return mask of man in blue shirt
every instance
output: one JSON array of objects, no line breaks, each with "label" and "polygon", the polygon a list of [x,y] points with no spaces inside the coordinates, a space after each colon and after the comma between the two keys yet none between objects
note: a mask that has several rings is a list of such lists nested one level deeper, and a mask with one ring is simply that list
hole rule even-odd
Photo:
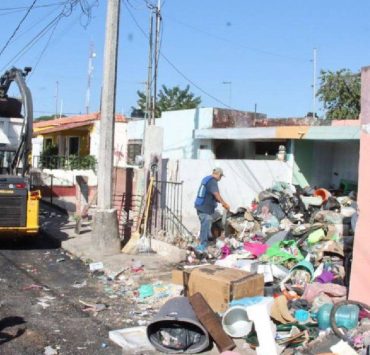
[{"label": "man in blue shirt", "polygon": [[197,249],[199,252],[203,252],[207,249],[209,235],[211,237],[212,215],[214,214],[217,203],[221,203],[225,209],[230,209],[229,205],[223,200],[219,192],[218,185],[218,181],[220,181],[223,175],[223,170],[220,168],[214,168],[212,174],[203,178],[200,186],[198,190],[197,197],[195,202],[195,206],[200,222],[201,227],[200,230],[200,243]]}]

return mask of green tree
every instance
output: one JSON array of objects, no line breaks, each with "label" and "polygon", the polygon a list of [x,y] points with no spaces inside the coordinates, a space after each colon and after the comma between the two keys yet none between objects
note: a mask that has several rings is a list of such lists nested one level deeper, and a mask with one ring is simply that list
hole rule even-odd
[{"label": "green tree", "polygon": [[361,82],[359,73],[353,73],[347,69],[342,69],[335,72],[322,70],[320,73],[320,87],[317,93],[317,96],[322,103],[328,119],[353,119],[358,118],[360,111],[360,92]]},{"label": "green tree", "polygon": [[[195,108],[199,106],[201,102],[201,98],[196,96],[190,92],[190,87],[188,84],[185,89],[182,89],[178,86],[174,86],[172,89],[162,84],[162,87],[158,94],[156,104],[156,117],[160,117],[163,111],[169,111],[185,109],[190,109]],[[132,116],[137,117],[144,116],[146,108],[146,97],[145,93],[141,91],[137,91],[138,96],[137,107],[132,107]]]}]

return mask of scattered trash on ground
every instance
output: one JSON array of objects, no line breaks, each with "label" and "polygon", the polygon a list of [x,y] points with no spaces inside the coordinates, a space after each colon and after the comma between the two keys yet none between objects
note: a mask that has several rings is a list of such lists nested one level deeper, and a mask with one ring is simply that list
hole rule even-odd
[{"label": "scattered trash on ground", "polygon": [[[187,259],[173,271],[172,282],[183,290],[183,296],[155,283],[136,284],[132,277],[144,267],[137,261],[131,267],[131,276],[124,272],[120,281],[131,279],[131,288],[126,288],[126,295],[131,293],[135,298],[137,309],[142,304],[154,306],[152,310],[136,314],[140,316],[136,323],[146,323],[147,339],[158,351],[195,353],[202,351],[208,337],[215,341],[220,351],[239,352],[231,338],[244,338],[246,348],[255,350],[257,354],[309,354],[310,348],[322,347],[324,352],[342,354],[367,354],[370,349],[370,315],[368,306],[347,300],[348,286],[357,206],[355,193],[340,196],[340,191],[329,191],[325,189],[302,188],[278,181],[269,189],[262,191],[250,205],[224,216],[222,234],[203,252],[197,251],[195,240],[175,238],[171,241],[178,246],[187,249]],[[161,286],[166,301],[161,304],[158,291]],[[217,344],[217,339],[223,339],[222,344]],[[196,296],[202,300],[191,301]],[[212,318],[212,326],[206,323]],[[195,313],[188,310],[189,304]],[[184,322],[176,324],[180,318]],[[190,321],[192,327],[185,325]],[[144,328],[140,328],[143,336]],[[112,284],[112,290],[117,288]]]},{"label": "scattered trash on ground", "polygon": [[59,348],[55,349],[51,346],[48,346],[44,348],[44,355],[58,355],[58,349]]},{"label": "scattered trash on ground", "polygon": [[92,262],[94,263],[90,263],[89,266],[90,271],[94,271],[103,270],[104,268],[104,264],[101,262]]}]

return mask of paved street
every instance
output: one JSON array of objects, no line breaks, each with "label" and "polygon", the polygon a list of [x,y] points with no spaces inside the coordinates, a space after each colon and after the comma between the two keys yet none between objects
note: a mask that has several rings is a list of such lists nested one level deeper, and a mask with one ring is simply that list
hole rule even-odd
[{"label": "paved street", "polygon": [[[16,240],[8,239],[0,241],[0,266],[1,270],[0,281],[0,354],[43,354],[47,345],[59,350],[59,354],[122,354],[121,349],[109,341],[108,336],[109,329],[105,324],[111,324],[111,329],[117,328],[124,312],[122,301],[108,299],[99,280],[93,278],[84,264],[78,260],[71,260],[54,242],[41,237],[34,240]],[[80,300],[87,302],[108,304],[109,308],[94,315],[92,312],[84,312]],[[78,286],[86,280],[86,285],[78,289]]]}]

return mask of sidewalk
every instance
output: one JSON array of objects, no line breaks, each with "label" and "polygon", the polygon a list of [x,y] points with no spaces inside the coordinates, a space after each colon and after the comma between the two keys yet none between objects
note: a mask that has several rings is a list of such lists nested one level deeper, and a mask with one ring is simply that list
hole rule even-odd
[{"label": "sidewalk", "polygon": [[79,258],[85,262],[102,262],[104,265],[104,269],[107,274],[115,274],[121,271],[134,260],[139,260],[143,263],[145,270],[145,275],[142,277],[146,279],[156,278],[165,281],[171,281],[171,272],[175,264],[183,260],[185,256],[185,252],[177,248],[156,240],[152,240],[152,248],[157,252],[154,254],[143,254],[131,255],[120,253],[107,256],[100,256],[94,246],[92,239],[91,226],[92,222],[87,220],[83,222],[80,235],[75,233],[75,221],[72,216],[69,216],[56,208],[44,203],[40,204],[40,220],[41,232],[58,243],[65,250],[71,255]]},{"label": "sidewalk", "polygon": [[[40,206],[40,218],[41,232],[48,237],[52,239],[72,256],[77,257],[87,263],[96,262],[102,262],[104,266],[104,270],[106,274],[116,274],[132,263],[133,260],[139,260],[144,266],[145,271],[140,278],[142,282],[158,280],[165,282],[171,282],[172,270],[175,266],[175,264],[185,259],[185,252],[177,248],[156,240],[152,240],[152,248],[158,252],[155,254],[146,254],[130,255],[121,253],[108,256],[100,257],[93,246],[91,230],[91,221],[84,221],[81,230],[81,234],[75,234],[75,222],[73,217],[49,205],[43,203]],[[243,348],[244,341],[241,339],[234,339],[237,346],[236,351],[240,351],[240,354],[253,355],[254,351]],[[202,352],[205,355],[215,355],[220,354],[215,345],[211,350]],[[161,354],[158,351],[154,354]]]}]

